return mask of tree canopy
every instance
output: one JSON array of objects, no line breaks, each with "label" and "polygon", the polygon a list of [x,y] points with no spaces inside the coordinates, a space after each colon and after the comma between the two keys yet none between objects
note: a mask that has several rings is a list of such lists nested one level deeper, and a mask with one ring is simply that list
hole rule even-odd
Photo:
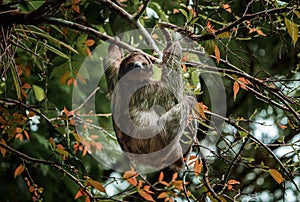
[{"label": "tree canopy", "polygon": [[[242,1],[212,0],[203,1],[115,0],[65,0],[27,1],[1,0],[0,5],[0,193],[1,201],[108,201],[295,201],[300,197],[300,72],[300,46],[299,42],[300,10],[299,1],[259,0]],[[136,50],[148,55],[155,64],[159,64],[165,44],[163,38],[171,36],[173,40],[189,39],[189,45],[183,41],[182,74],[185,82],[184,91],[196,97],[199,103],[195,106],[193,119],[197,120],[199,127],[192,150],[185,160],[186,167],[181,171],[167,178],[168,173],[146,174],[133,167],[122,171],[108,166],[108,162],[121,163],[117,157],[120,150],[112,126],[111,107],[104,76],[103,60],[107,57],[109,44],[115,43],[126,53]]]}]

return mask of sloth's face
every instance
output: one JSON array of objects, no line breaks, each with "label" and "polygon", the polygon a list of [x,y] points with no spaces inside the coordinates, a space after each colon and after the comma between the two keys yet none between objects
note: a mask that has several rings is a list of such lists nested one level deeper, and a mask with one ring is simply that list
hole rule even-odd
[{"label": "sloth's face", "polygon": [[141,82],[149,80],[152,77],[153,73],[153,69],[152,65],[148,59],[143,55],[134,53],[128,57],[122,62],[120,71],[119,78],[120,78],[126,75],[126,79],[127,79],[134,82]]}]

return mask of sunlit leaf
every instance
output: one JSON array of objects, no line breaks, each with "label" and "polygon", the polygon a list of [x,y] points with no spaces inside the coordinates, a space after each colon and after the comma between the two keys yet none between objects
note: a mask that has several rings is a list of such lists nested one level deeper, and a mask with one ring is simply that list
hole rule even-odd
[{"label": "sunlit leaf", "polygon": [[166,198],[168,196],[168,192],[163,192],[159,194],[157,198],[160,199]]},{"label": "sunlit leaf", "polygon": [[148,201],[154,201],[153,197],[151,196],[152,195],[147,192],[143,190],[140,190],[138,193],[145,199]]},{"label": "sunlit leaf", "polygon": [[217,63],[221,62],[220,61],[220,51],[217,45],[215,45],[214,50],[215,55]]},{"label": "sunlit leaf", "polygon": [[154,192],[150,190],[150,186],[148,185],[146,185],[143,187],[144,191],[145,191],[151,194],[154,194]]},{"label": "sunlit leaf", "polygon": [[96,181],[91,178],[87,178],[87,183],[90,187],[91,186],[96,189],[100,191],[101,192],[107,193],[106,192],[106,191],[103,185],[100,183]]},{"label": "sunlit leaf", "polygon": [[275,169],[269,169],[269,172],[270,174],[278,184],[280,184],[285,180],[282,176],[280,172],[279,172]]},{"label": "sunlit leaf", "polygon": [[68,151],[66,151],[64,147],[60,144],[58,144],[56,148],[56,151],[64,156],[68,156],[69,155]]},{"label": "sunlit leaf", "polygon": [[176,180],[178,176],[178,172],[175,172],[172,176],[172,181]]},{"label": "sunlit leaf", "polygon": [[279,127],[284,130],[285,128],[286,130],[287,126],[282,124],[279,124]]},{"label": "sunlit leaf", "polygon": [[82,189],[80,189],[76,194],[74,198],[75,199],[77,199],[85,195],[85,191],[84,193]]},{"label": "sunlit leaf", "polygon": [[21,91],[19,77],[17,73],[15,68],[12,67],[10,68],[13,79],[13,81],[16,91],[18,99],[19,100],[21,100]]},{"label": "sunlit leaf", "polygon": [[294,12],[299,19],[300,17],[300,12],[298,11],[294,11]]},{"label": "sunlit leaf", "polygon": [[30,37],[23,35],[23,37],[27,37],[29,39],[33,41],[37,44],[45,48],[45,49],[50,51],[56,54],[57,55],[69,60],[71,58],[68,56],[67,55],[56,48],[55,48],[52,46],[46,43],[42,43],[38,40],[32,37]]},{"label": "sunlit leaf", "polygon": [[223,9],[225,9],[227,12],[232,13],[232,10],[229,4],[224,4],[222,5]]},{"label": "sunlit leaf", "polygon": [[164,174],[162,170],[159,175],[158,183],[159,182],[161,182],[163,180],[164,176]]},{"label": "sunlit leaf", "polygon": [[60,79],[60,84],[66,84],[68,80],[71,76],[71,72],[69,71],[65,71],[62,75]]},{"label": "sunlit leaf", "polygon": [[195,106],[195,110],[200,114],[201,118],[206,119],[207,119],[205,113],[205,111],[209,111],[207,109],[209,108],[201,102],[199,103]]},{"label": "sunlit leaf", "polygon": [[128,170],[130,171],[126,171],[123,176],[124,179],[130,184],[134,186],[137,186],[138,183],[136,177],[139,175],[136,171],[132,170]]},{"label": "sunlit leaf", "polygon": [[21,164],[15,169],[14,174],[14,178],[15,178],[20,175],[22,174],[25,169],[25,167]]},{"label": "sunlit leaf", "polygon": [[247,90],[249,89],[245,86],[252,83],[249,81],[249,80],[242,77],[239,77],[238,80],[240,83],[239,83],[241,88],[245,90]]},{"label": "sunlit leaf", "polygon": [[298,35],[298,28],[297,24],[287,18],[285,18],[285,23],[287,30],[289,34],[292,39],[294,45],[294,47],[297,41],[299,36]]},{"label": "sunlit leaf", "polygon": [[45,99],[45,95],[44,90],[40,87],[36,85],[34,85],[32,86],[35,97],[38,102],[40,102],[44,100]]},{"label": "sunlit leaf", "polygon": [[23,131],[25,136],[29,141],[30,137],[29,133],[25,130]]},{"label": "sunlit leaf", "polygon": [[56,44],[63,46],[73,52],[77,54],[79,54],[76,50],[69,45],[53,37],[48,33],[41,29],[35,26],[29,26],[30,30],[23,30],[21,31],[32,33],[39,36],[43,37]]},{"label": "sunlit leaf", "polygon": [[258,29],[256,29],[256,33],[261,36],[266,36],[268,35],[264,34],[262,30]]},{"label": "sunlit leaf", "polygon": [[239,131],[239,135],[242,137],[247,137],[248,135],[249,134],[243,131]]},{"label": "sunlit leaf", "polygon": [[234,81],[233,87],[234,99],[235,101],[238,91],[239,93],[240,86],[238,82],[236,81]]},{"label": "sunlit leaf", "polygon": [[85,45],[89,47],[94,45],[95,43],[96,42],[92,39],[89,39],[85,41]]},{"label": "sunlit leaf", "polygon": [[230,33],[228,32],[224,32],[219,34],[218,33],[217,38],[230,38]]},{"label": "sunlit leaf", "polygon": [[195,176],[199,176],[200,172],[201,174],[202,168],[202,161],[199,159],[198,158],[195,162],[194,166],[194,170]]}]

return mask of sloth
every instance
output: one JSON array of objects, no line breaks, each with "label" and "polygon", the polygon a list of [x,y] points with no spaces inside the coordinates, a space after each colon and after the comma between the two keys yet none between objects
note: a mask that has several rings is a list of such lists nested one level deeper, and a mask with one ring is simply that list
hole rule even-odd
[{"label": "sloth", "polygon": [[182,50],[180,44],[175,42],[169,42],[164,52],[161,79],[154,81],[151,79],[153,75],[153,65],[150,59],[145,55],[139,52],[133,52],[124,58],[119,58],[123,55],[116,45],[111,45],[109,50],[111,53],[110,60],[113,61],[106,73],[107,85],[112,101],[113,127],[115,131],[119,145],[126,155],[136,163],[160,169],[167,167],[173,170],[178,171],[182,169],[184,165],[184,157],[192,144],[185,146],[181,143],[185,140],[192,140],[195,132],[187,127],[189,124],[189,117],[196,102],[194,98],[190,96],[184,96],[183,85],[181,77],[181,62]]}]

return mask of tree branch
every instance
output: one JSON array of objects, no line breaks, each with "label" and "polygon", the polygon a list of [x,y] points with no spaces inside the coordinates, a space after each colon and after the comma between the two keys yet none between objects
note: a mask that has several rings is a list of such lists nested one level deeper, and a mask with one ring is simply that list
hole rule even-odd
[{"label": "tree branch", "polygon": [[150,34],[148,32],[144,27],[134,15],[131,15],[125,10],[113,2],[109,0],[98,0],[96,1],[106,6],[111,10],[122,17],[122,18],[136,26],[139,30],[140,28],[141,33],[145,38],[146,41],[150,47],[151,48],[157,52],[160,56],[161,59],[162,57],[162,53],[156,45]]},{"label": "tree branch", "polygon": [[[21,24],[25,25],[30,24],[38,24],[43,22],[45,18],[46,17],[51,16],[58,11],[58,9],[62,4],[66,2],[66,0],[47,0],[38,8],[30,12],[19,12],[17,9],[13,10],[9,10],[8,12],[0,12],[0,25],[4,25]],[[0,10],[1,11],[1,7]]]},{"label": "tree branch", "polygon": [[227,123],[233,126],[240,131],[242,131],[246,133],[248,137],[258,144],[259,145],[268,151],[268,152],[275,160],[280,166],[283,171],[289,178],[294,185],[297,190],[300,191],[299,187],[297,185],[293,179],[294,177],[291,172],[288,171],[281,161],[274,153],[271,149],[259,140],[248,131],[233,121],[227,118],[221,116],[217,114],[210,112],[204,112],[210,115],[225,121]]},{"label": "tree branch", "polygon": [[40,159],[36,159],[16,150],[9,146],[4,144],[5,143],[0,142],[0,147],[1,147],[6,150],[18,157],[28,162],[36,164],[41,164],[50,166],[56,169],[61,172],[68,177],[74,182],[80,186],[86,193],[89,197],[89,198],[93,200],[94,198],[93,194],[92,194],[82,182],[70,173],[65,169],[59,165],[54,162],[49,161]]},{"label": "tree branch", "polygon": [[176,25],[170,23],[162,22],[160,24],[161,27],[168,28],[178,32],[191,38],[191,39],[199,42],[213,39],[217,38],[217,35],[231,30],[231,29],[247,20],[250,20],[259,16],[269,14],[279,13],[283,13],[291,10],[295,10],[300,11],[300,8],[288,7],[282,7],[280,8],[276,8],[258,12],[257,13],[249,14],[244,13],[244,15],[235,21],[228,25],[215,31],[216,32],[208,32],[204,34],[198,35],[192,33],[184,29],[179,27]]},{"label": "tree branch", "polygon": [[158,59],[144,52],[139,49],[133,47],[125,43],[110,36],[104,34],[90,27],[69,21],[61,19],[55,18],[50,17],[50,18],[45,19],[45,23],[58,25],[70,28],[74,30],[81,31],[90,35],[98,39],[100,39],[109,43],[111,43],[115,44],[121,48],[122,48],[129,51],[130,52],[137,51],[142,53],[148,57],[153,61],[151,62],[156,62]]}]

